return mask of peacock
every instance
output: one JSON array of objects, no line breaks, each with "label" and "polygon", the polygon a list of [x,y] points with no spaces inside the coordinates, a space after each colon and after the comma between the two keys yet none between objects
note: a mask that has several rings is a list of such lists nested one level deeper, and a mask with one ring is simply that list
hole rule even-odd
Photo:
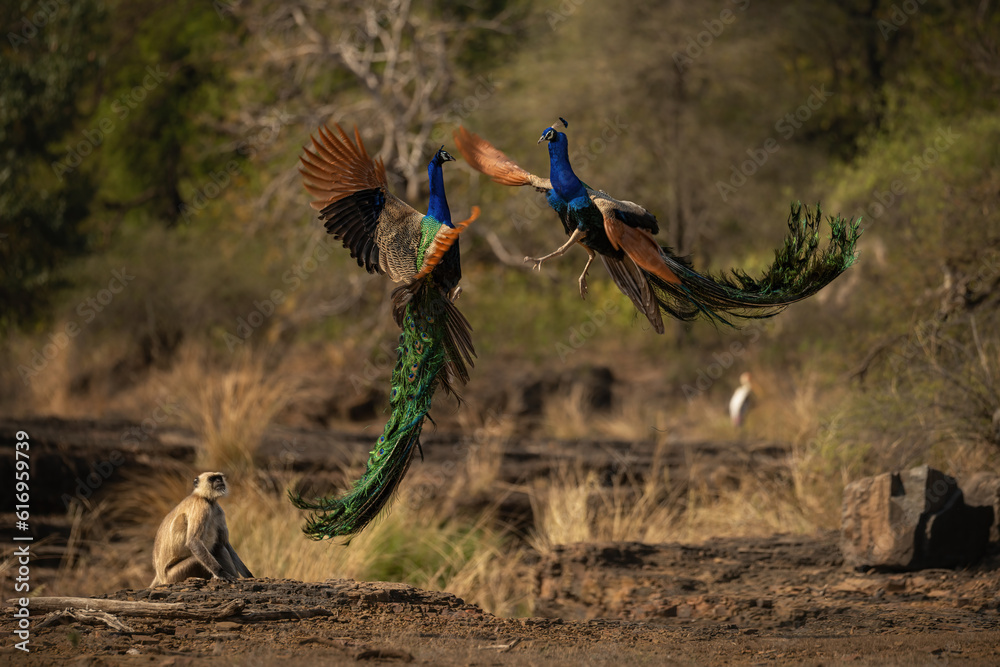
[{"label": "peacock", "polygon": [[336,134],[323,125],[300,161],[305,189],[318,199],[312,203],[326,227],[368,272],[386,274],[394,281],[404,283],[392,292],[393,317],[401,330],[397,352],[397,362],[391,374],[390,414],[382,433],[369,456],[364,474],[342,495],[307,501],[297,494],[289,494],[296,508],[313,511],[302,531],[312,539],[355,536],[385,509],[408,470],[437,386],[457,396],[456,384],[467,382],[475,353],[471,340],[471,326],[453,303],[460,292],[461,269],[458,237],[480,213],[476,206],[468,219],[453,225],[443,182],[443,164],[455,159],[441,147],[428,164],[430,198],[426,216],[388,192],[384,162],[370,159],[356,127],[353,142],[338,125]]},{"label": "peacock", "polygon": [[[829,219],[832,241],[824,252],[819,250],[819,226],[823,215],[818,203],[814,211],[794,202],[788,221],[789,232],[772,265],[756,280],[741,270],[733,270],[731,275],[712,276],[696,272],[688,258],[677,256],[670,248],[660,246],[654,237],[658,232],[657,218],[635,202],[618,200],[583,183],[573,171],[569,161],[567,136],[554,124],[545,130],[538,142],[547,141],[550,159],[549,180],[527,172],[486,140],[460,126],[454,135],[455,143],[468,163],[500,184],[515,186],[529,185],[546,194],[547,201],[560,217],[570,240],[551,253],[539,258],[525,257],[538,270],[544,261],[564,254],[578,242],[590,255],[578,282],[581,296],[587,295],[586,277],[597,254],[619,288],[647,318],[657,333],[664,333],[662,313],[686,322],[701,316],[715,322],[735,327],[730,318],[767,318],[781,312],[789,305],[813,295],[850,267],[856,258],[855,247],[861,232],[859,219],[852,224],[839,217]],[[569,124],[560,118],[564,128]]]}]

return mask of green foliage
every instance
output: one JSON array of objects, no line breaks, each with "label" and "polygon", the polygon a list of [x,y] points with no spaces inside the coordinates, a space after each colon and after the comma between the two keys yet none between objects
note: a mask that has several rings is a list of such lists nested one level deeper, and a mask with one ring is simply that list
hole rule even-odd
[{"label": "green foliage", "polygon": [[88,215],[93,186],[87,177],[76,172],[62,177],[55,169],[63,155],[55,146],[64,136],[75,142],[81,138],[72,131],[81,114],[76,101],[96,75],[102,61],[93,53],[104,37],[103,24],[107,12],[100,1],[86,0],[79,2],[41,6],[31,2],[6,2],[0,12],[0,23],[9,28],[0,48],[0,184],[0,299],[4,306],[0,314],[0,336],[16,325],[29,324],[34,317],[45,313],[54,289],[60,286],[52,271],[68,259],[87,251],[89,241],[82,225]]},{"label": "green foliage", "polygon": [[225,173],[228,160],[243,160],[245,156],[226,144],[236,143],[218,131],[227,116],[226,98],[231,90],[229,63],[222,53],[237,46],[232,24],[222,20],[211,3],[189,0],[178,3],[120,3],[115,23],[120,57],[109,63],[105,94],[93,115],[110,126],[101,162],[102,197],[111,209],[142,210],[172,226],[178,222],[188,200],[182,192],[183,183],[192,182],[202,187],[213,174]]},{"label": "green foliage", "polygon": [[[932,406],[943,381],[883,366],[879,350],[892,350],[922,322],[983,313],[997,305],[991,259],[1000,248],[1000,131],[996,7],[928,0],[896,26],[891,3],[815,3],[797,6],[765,0],[742,12],[680,69],[676,63],[719,11],[696,3],[528,3],[517,0],[413,3],[420,29],[437,25],[449,50],[429,120],[381,97],[385,90],[348,68],[333,48],[353,28],[386,27],[385,4],[339,2],[306,16],[318,42],[280,1],[231,2],[221,15],[210,2],[82,2],[61,5],[27,42],[0,46],[0,274],[0,330],[20,327],[43,341],[54,320],[79,320],[78,305],[105,287],[112,271],[124,265],[137,277],[81,334],[79,367],[93,363],[98,344],[115,338],[139,360],[188,340],[204,341],[225,356],[239,323],[278,288],[287,300],[238,346],[360,340],[365,350],[392,336],[385,288],[371,285],[337,243],[307,278],[287,283],[286,274],[309,259],[320,232],[293,165],[314,126],[329,120],[359,125],[373,153],[384,155],[395,192],[407,177],[399,162],[412,152],[422,182],[425,160],[459,122],[480,131],[534,173],[546,173],[547,153],[533,142],[558,114],[570,119],[571,159],[581,178],[641,203],[658,215],[663,242],[690,253],[698,269],[764,271],[784,231],[779,221],[789,200],[822,201],[828,211],[864,221],[858,263],[813,298],[782,313],[750,355],[776,372],[811,358],[833,383],[875,351],[865,383],[907,389],[905,402],[850,412],[871,443]],[[457,215],[475,202],[484,212],[463,240],[464,296],[459,303],[474,327],[482,362],[570,364],[598,359],[662,369],[664,383],[693,376],[701,359],[736,337],[701,324],[676,326],[667,336],[654,336],[598,265],[591,273],[588,300],[579,300],[574,285],[585,257],[577,250],[536,274],[506,264],[556,248],[566,238],[556,217],[536,192],[496,186],[457,170],[448,175],[449,201]],[[718,188],[771,137],[779,147],[725,200]],[[834,93],[786,137],[776,124],[806,105],[814,86]],[[39,5],[19,1],[4,6],[4,22],[19,36]],[[969,378],[974,341],[956,334],[952,371]],[[379,51],[372,73],[387,72]],[[407,128],[394,138],[388,124]]]}]

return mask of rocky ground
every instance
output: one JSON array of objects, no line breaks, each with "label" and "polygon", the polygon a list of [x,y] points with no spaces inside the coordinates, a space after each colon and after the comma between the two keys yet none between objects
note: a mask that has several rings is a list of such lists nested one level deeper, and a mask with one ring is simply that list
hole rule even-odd
[{"label": "rocky ground", "polygon": [[[217,618],[198,619],[113,616],[126,627],[113,629],[104,622],[64,619],[32,632],[30,655],[11,647],[12,618],[8,609],[0,623],[5,645],[1,653],[6,664],[49,665],[71,660],[80,665],[296,664],[413,663],[433,665],[724,664],[991,665],[1000,663],[1000,561],[996,558],[967,571],[940,570],[901,574],[857,573],[841,567],[833,534],[814,539],[782,538],[712,541],[703,546],[621,544],[576,545],[559,550],[540,566],[541,618],[499,619],[448,594],[418,590],[404,585],[333,580],[321,583],[266,579],[229,583],[195,580],[151,591],[119,591],[108,599],[183,603],[189,611],[218,611]],[[224,608],[235,600],[243,603],[241,609]]]},{"label": "rocky ground", "polygon": [[[405,585],[332,580],[322,583],[264,579],[227,583],[196,580],[154,590],[118,591],[102,599],[164,605],[181,603],[183,608],[117,609],[102,617],[48,614],[37,601],[33,609],[30,654],[15,649],[13,608],[6,606],[0,617],[0,664],[233,665],[388,663],[412,662],[431,665],[726,664],[856,664],[861,665],[1000,664],[1000,555],[996,551],[972,568],[901,573],[856,571],[844,565],[834,532],[810,537],[773,536],[753,539],[711,539],[700,545],[619,543],[567,545],[539,558],[535,567],[537,599],[535,618],[499,619],[449,594],[419,590]],[[124,428],[123,424],[31,423],[39,449],[46,438],[62,443],[58,460],[38,459],[42,468],[62,477],[76,470],[68,451],[90,447],[86,460],[102,460],[101,443]],[[543,445],[510,454],[504,468],[547,468]],[[183,436],[164,429],[157,445],[176,456],[185,456]],[[748,457],[768,466],[780,452],[765,446]],[[306,433],[296,435],[297,456],[307,455],[310,444]],[[132,463],[149,453],[121,447],[117,437],[114,443]],[[634,461],[641,453],[616,451],[616,461],[626,454]],[[46,511],[56,514],[60,508],[56,498]],[[9,585],[3,585],[4,600],[13,597]],[[593,446],[595,458],[610,445]],[[427,447],[431,466],[435,447]]]}]

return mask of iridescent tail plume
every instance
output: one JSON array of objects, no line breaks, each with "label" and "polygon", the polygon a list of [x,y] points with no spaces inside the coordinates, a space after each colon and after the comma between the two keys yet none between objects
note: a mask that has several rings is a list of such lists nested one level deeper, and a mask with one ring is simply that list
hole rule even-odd
[{"label": "iridescent tail plume", "polygon": [[419,437],[435,391],[439,384],[452,392],[454,384],[468,378],[467,365],[471,365],[474,354],[468,321],[431,279],[424,279],[414,287],[401,287],[393,293],[395,317],[402,330],[397,351],[397,362],[391,377],[390,416],[367,462],[365,472],[347,492],[337,497],[307,501],[295,494],[290,494],[291,501],[297,508],[314,511],[302,530],[310,537],[317,540],[341,536],[350,537],[360,532],[381,513],[391,499],[407,471],[415,451],[419,446]]}]

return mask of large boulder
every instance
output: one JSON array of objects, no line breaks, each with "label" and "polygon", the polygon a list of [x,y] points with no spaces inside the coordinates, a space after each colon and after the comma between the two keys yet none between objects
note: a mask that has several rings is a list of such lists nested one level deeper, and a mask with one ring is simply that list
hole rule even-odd
[{"label": "large boulder", "polygon": [[986,550],[993,513],[992,508],[968,506],[954,478],[926,465],[903,472],[888,473],[856,481],[845,488],[842,512],[841,547],[846,563],[855,567],[906,570],[940,567],[946,568],[971,564],[980,559]]},{"label": "large boulder", "polygon": [[980,472],[971,476],[961,484],[966,504],[976,507],[985,507],[992,509],[992,519],[989,538],[990,542],[1000,542],[1000,476],[989,472]]}]

